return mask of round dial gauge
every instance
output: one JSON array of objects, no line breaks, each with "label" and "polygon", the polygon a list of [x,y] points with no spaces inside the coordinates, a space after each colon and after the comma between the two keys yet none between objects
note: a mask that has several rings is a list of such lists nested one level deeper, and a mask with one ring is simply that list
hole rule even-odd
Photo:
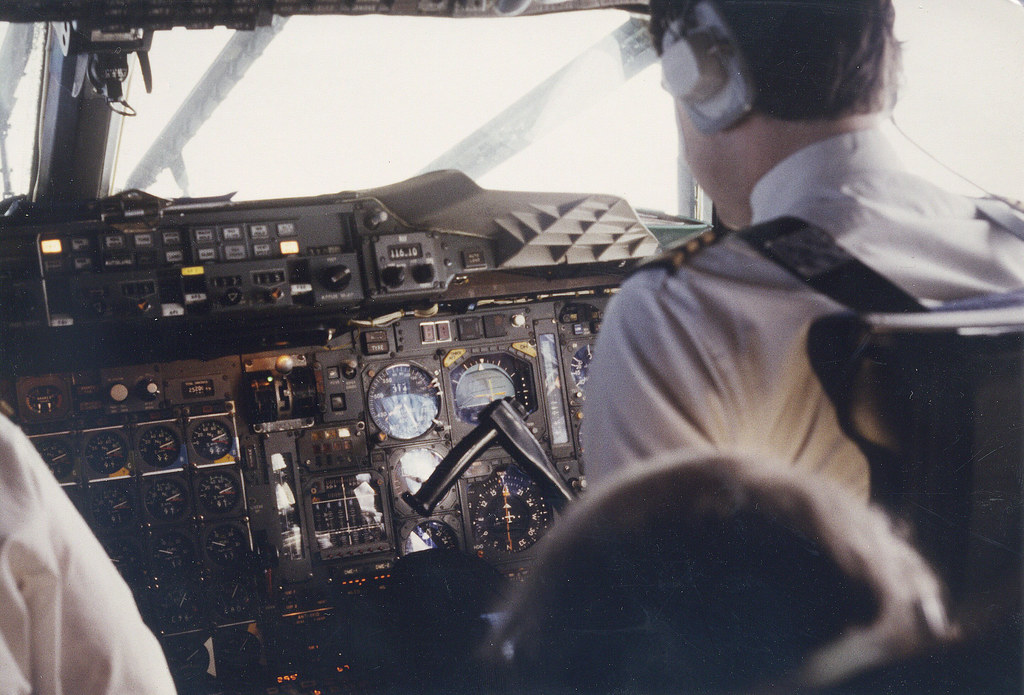
[{"label": "round dial gauge", "polygon": [[130,584],[141,582],[145,575],[143,555],[135,541],[129,538],[109,538],[101,541],[103,546],[114,565],[123,578]]},{"label": "round dial gauge", "polygon": [[157,622],[162,632],[178,632],[195,627],[198,623],[202,616],[202,604],[198,588],[191,585],[172,585],[159,587],[154,590],[154,599],[153,604],[157,614]]},{"label": "round dial gauge", "polygon": [[252,617],[255,604],[255,598],[250,587],[240,581],[233,581],[224,585],[218,586],[214,595],[214,605],[219,616],[226,621],[235,622]]},{"label": "round dial gauge", "polygon": [[400,454],[394,470],[394,480],[396,487],[396,492],[408,491],[415,494],[428,479],[442,459],[441,453],[429,448],[417,448],[406,450]]},{"label": "round dial gauge", "polygon": [[110,476],[128,467],[128,449],[125,438],[119,433],[114,431],[104,431],[95,434],[86,442],[83,454],[85,460],[94,471],[106,476]]},{"label": "round dial gauge", "polygon": [[416,552],[433,549],[458,549],[458,537],[454,529],[445,522],[435,519],[428,519],[414,525],[404,536],[402,547],[403,553],[407,555]]},{"label": "round dial gauge", "polygon": [[208,638],[207,633],[199,632],[179,636],[174,639],[163,642],[162,646],[170,669],[180,692],[208,692],[206,682],[209,677],[208,672],[211,666],[211,655],[205,643]]},{"label": "round dial gauge", "polygon": [[181,453],[181,442],[177,433],[169,427],[160,425],[152,427],[144,431],[138,440],[138,450],[143,462],[154,468],[166,468],[176,463]]},{"label": "round dial gauge", "polygon": [[437,380],[423,368],[407,363],[389,365],[376,374],[371,381],[367,393],[369,413],[375,425],[389,437],[402,440],[412,439],[427,433],[435,423],[440,410],[440,392]]},{"label": "round dial gauge", "polygon": [[155,536],[152,542],[154,568],[158,574],[176,573],[190,566],[194,563],[196,555],[195,547],[190,538],[184,532],[172,531]]},{"label": "round dial gauge", "polygon": [[110,529],[124,527],[135,519],[135,505],[127,488],[117,484],[96,485],[92,492],[90,502],[90,509],[95,523],[103,528]]},{"label": "round dial gauge", "polygon": [[197,495],[204,510],[209,514],[218,515],[226,514],[235,509],[241,498],[241,492],[239,480],[235,475],[226,471],[216,471],[199,477],[197,485]]},{"label": "round dial gauge", "polygon": [[146,509],[151,516],[160,521],[168,521],[180,519],[189,511],[189,494],[183,481],[173,478],[159,478],[151,482],[145,492],[143,501]]},{"label": "round dial gauge", "polygon": [[42,458],[57,479],[61,481],[69,477],[74,472],[74,460],[70,445],[65,439],[59,438],[36,440],[35,445]]},{"label": "round dial gauge", "polygon": [[64,391],[58,386],[51,384],[43,384],[29,388],[24,396],[24,403],[28,411],[37,416],[56,416],[64,411],[66,403]]},{"label": "round dial gauge", "polygon": [[551,509],[532,480],[514,466],[502,471],[497,471],[483,482],[470,487],[470,501],[472,512],[472,525],[477,541],[488,547],[507,552],[516,553],[527,549],[539,540],[552,521]]},{"label": "round dial gauge", "polygon": [[[397,452],[397,457],[392,459],[392,483],[397,505],[407,512],[412,512],[401,498],[402,494],[407,491],[413,494],[417,493],[443,459],[442,454],[434,449],[425,447],[418,447]],[[454,486],[438,505],[439,508],[447,508],[452,506],[458,493]]]},{"label": "round dial gauge", "polygon": [[450,373],[455,413],[459,420],[472,424],[477,424],[480,411],[493,401],[508,397],[514,398],[530,412],[536,409],[531,367],[526,361],[506,353],[494,353],[471,358],[453,369]]},{"label": "round dial gauge", "polygon": [[244,532],[237,526],[230,524],[222,524],[209,530],[204,541],[204,548],[208,558],[216,564],[222,566],[229,567],[243,560],[246,552],[248,543]]},{"label": "round dial gauge", "polygon": [[582,390],[587,379],[589,367],[592,360],[592,345],[588,343],[577,349],[574,353],[570,363],[570,373],[577,388]]},{"label": "round dial gauge", "polygon": [[218,420],[205,420],[194,426],[191,431],[190,440],[193,448],[199,456],[211,462],[216,461],[232,452],[232,437],[228,426]]},{"label": "round dial gauge", "polygon": [[214,645],[218,655],[218,676],[223,671],[242,678],[251,677],[255,673],[262,655],[262,647],[259,637],[243,625],[218,630]]}]

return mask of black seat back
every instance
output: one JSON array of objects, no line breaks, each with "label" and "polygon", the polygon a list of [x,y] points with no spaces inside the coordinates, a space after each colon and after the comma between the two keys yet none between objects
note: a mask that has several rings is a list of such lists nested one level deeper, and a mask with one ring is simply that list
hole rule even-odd
[{"label": "black seat back", "polygon": [[1024,307],[1007,309],[903,314],[837,314],[820,319],[812,325],[807,345],[811,361],[824,387],[836,407],[843,430],[859,445],[871,464],[872,496],[911,524],[920,548],[945,578],[953,599],[984,605],[986,593],[1005,591],[1008,586],[1020,588],[1022,507],[1021,498],[1024,451]]}]

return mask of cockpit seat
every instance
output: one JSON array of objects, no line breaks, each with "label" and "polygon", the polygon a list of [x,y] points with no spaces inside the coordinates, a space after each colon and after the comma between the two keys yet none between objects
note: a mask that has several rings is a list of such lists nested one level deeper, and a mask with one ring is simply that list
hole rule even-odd
[{"label": "cockpit seat", "polygon": [[941,574],[957,604],[1006,607],[994,597],[1014,594],[1006,588],[1016,586],[1018,612],[1021,577],[1022,467],[1024,443],[1024,295],[1004,295],[1000,298],[949,305],[938,311],[896,314],[840,314],[823,318],[811,327],[808,342],[809,355],[848,435],[856,441],[870,461],[873,498],[908,522],[919,548]]}]

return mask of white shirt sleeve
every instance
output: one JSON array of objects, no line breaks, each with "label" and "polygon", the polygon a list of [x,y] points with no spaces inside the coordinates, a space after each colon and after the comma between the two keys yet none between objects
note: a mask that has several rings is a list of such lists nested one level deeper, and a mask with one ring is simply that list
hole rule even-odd
[{"label": "white shirt sleeve", "polygon": [[131,593],[103,549],[28,440],[13,424],[0,416],[0,607],[0,691],[6,695],[36,694],[99,695],[116,694],[173,695],[175,689],[161,647],[140,616]]},{"label": "white shirt sleeve", "polygon": [[682,450],[713,446],[721,437],[726,426],[723,420],[723,394],[716,394],[713,359],[699,334],[693,334],[683,322],[670,327],[674,313],[659,305],[658,294],[664,271],[643,271],[626,281],[612,301],[603,320],[588,377],[582,434],[586,471],[589,481],[598,482],[617,470],[667,450]]}]

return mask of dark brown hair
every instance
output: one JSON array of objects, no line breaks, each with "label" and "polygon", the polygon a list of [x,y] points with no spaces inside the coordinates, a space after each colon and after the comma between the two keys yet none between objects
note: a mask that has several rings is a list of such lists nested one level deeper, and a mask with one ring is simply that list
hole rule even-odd
[{"label": "dark brown hair", "polygon": [[[728,24],[743,55],[756,89],[753,110],[781,120],[831,119],[850,115],[870,113],[890,108],[894,103],[900,63],[900,47],[893,34],[894,9],[891,0],[716,0],[715,4]],[[669,26],[679,18],[687,18],[697,0],[650,0],[651,32],[654,44],[660,52],[664,35]]]},{"label": "dark brown hair", "polygon": [[[670,457],[630,469],[574,507],[545,538],[531,576],[504,608],[502,621],[491,636],[490,647],[513,672],[514,692],[747,692],[753,687],[818,686],[846,677],[845,669],[864,655],[895,656],[924,644],[928,630],[937,636],[946,630],[939,583],[918,554],[892,532],[888,518],[826,481],[742,455],[696,454],[689,458]],[[918,620],[922,614],[933,616],[926,630]]]}]

